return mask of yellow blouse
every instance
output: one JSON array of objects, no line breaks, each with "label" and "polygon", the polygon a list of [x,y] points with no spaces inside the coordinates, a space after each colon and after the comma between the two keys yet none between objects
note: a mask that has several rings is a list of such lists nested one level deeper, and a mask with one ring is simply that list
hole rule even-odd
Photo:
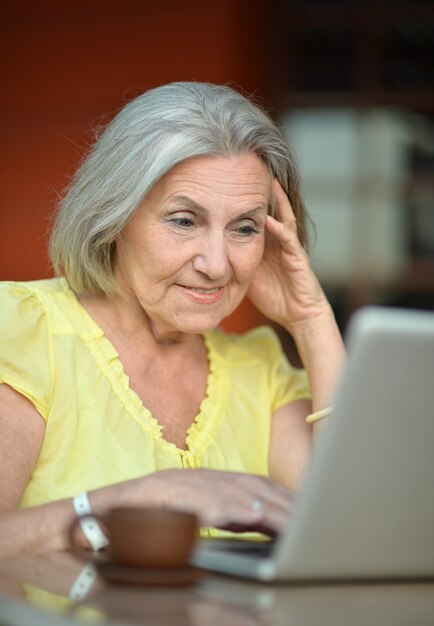
[{"label": "yellow blouse", "polygon": [[75,495],[83,491],[141,476],[164,468],[195,468],[202,467],[267,475],[271,416],[278,408],[297,399],[310,396],[305,372],[291,366],[282,351],[275,333],[269,327],[261,327],[242,335],[231,335],[218,330],[205,334],[209,363],[207,393],[187,434],[187,450],[182,450],[166,440],[159,424],[132,389],[114,347],[80,304],[64,278],[20,283],[0,283],[0,382],[6,383],[30,400],[46,422],[46,431],[39,457],[20,504],[27,507]]}]

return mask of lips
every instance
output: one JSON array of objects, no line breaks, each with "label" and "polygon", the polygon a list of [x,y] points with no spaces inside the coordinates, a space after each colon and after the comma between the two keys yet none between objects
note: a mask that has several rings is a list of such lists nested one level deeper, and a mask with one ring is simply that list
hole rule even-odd
[{"label": "lips", "polygon": [[190,286],[178,285],[186,296],[191,300],[197,303],[202,304],[212,304],[217,302],[221,299],[223,292],[223,287],[208,288],[196,287]]},{"label": "lips", "polygon": [[198,293],[210,294],[218,292],[220,288],[217,287],[215,288],[210,289],[193,287],[184,287],[186,288],[194,291]]}]

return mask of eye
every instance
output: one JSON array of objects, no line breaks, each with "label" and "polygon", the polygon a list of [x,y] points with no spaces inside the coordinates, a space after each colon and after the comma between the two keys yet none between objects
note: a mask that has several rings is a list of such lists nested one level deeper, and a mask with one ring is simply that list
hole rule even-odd
[{"label": "eye", "polygon": [[170,221],[180,227],[184,228],[188,228],[192,226],[193,226],[193,220],[189,218],[183,217],[179,217],[181,218],[172,218]]},{"label": "eye", "polygon": [[255,234],[259,232],[254,223],[252,222],[246,222],[239,224],[236,228],[236,232],[240,235],[244,237],[246,237]]},{"label": "eye", "polygon": [[173,214],[167,218],[168,223],[180,229],[189,229],[194,226],[194,217],[187,214],[181,214],[175,215],[177,214]]}]

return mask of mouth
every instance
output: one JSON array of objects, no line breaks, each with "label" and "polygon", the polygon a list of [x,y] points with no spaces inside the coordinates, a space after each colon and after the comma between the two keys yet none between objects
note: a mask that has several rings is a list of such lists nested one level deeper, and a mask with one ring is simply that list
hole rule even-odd
[{"label": "mouth", "polygon": [[223,293],[224,287],[205,288],[181,285],[178,285],[186,296],[191,300],[197,303],[202,304],[212,304],[218,302],[221,298]]}]

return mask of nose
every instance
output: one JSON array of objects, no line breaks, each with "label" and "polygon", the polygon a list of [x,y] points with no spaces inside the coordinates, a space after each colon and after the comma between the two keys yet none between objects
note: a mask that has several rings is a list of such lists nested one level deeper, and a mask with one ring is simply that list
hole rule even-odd
[{"label": "nose", "polygon": [[209,232],[205,238],[201,239],[197,253],[193,260],[193,268],[197,271],[205,275],[211,280],[215,281],[224,279],[227,277],[229,269],[229,262],[226,242],[223,233],[214,230]]}]

